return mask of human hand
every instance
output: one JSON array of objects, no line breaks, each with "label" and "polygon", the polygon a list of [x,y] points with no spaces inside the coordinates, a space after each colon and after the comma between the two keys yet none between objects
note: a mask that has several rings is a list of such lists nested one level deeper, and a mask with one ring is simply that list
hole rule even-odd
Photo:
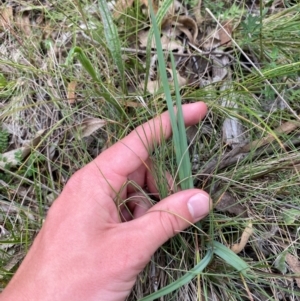
[{"label": "human hand", "polygon": [[[208,214],[210,206],[209,197],[204,191],[193,189],[181,191],[166,198],[150,208],[150,204],[135,187],[147,188],[152,193],[157,192],[149,167],[150,163],[148,153],[159,142],[162,132],[166,138],[172,134],[168,111],[160,116],[140,126],[126,137],[102,153],[97,158],[73,175],[49,211],[45,222],[23,262],[7,287],[0,296],[0,300],[61,301],[72,300],[89,301],[100,300],[111,301],[124,300],[131,290],[136,280],[137,275],[141,272],[159,246],[179,232]],[[182,106],[186,126],[198,123],[206,114],[207,109],[205,103],[200,102]],[[116,198],[129,199],[127,204],[132,214],[128,213],[122,205],[119,211],[115,203]],[[127,185],[128,181],[137,183]]]}]

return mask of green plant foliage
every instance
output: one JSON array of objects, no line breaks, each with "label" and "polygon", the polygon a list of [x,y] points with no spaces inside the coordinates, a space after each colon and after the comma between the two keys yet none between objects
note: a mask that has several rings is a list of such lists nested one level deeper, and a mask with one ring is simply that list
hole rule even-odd
[{"label": "green plant foliage", "polygon": [[[182,110],[182,106],[179,91],[179,85],[178,85],[174,59],[171,53],[171,60],[174,77],[174,85],[176,100],[177,113],[175,115],[171,93],[167,77],[165,59],[161,44],[159,31],[151,4],[149,2],[153,29],[156,43],[160,74],[163,86],[171,121],[173,136],[173,146],[175,150],[178,171],[181,187],[183,189],[194,188],[192,179],[191,166],[188,150],[187,139]],[[215,254],[222,258],[228,265],[230,265],[243,275],[247,277],[250,268],[245,262],[232,251],[217,241],[212,241],[213,251],[212,253],[209,244],[208,246],[209,250],[201,261],[200,260],[201,271],[207,267],[213,256]],[[184,285],[194,277],[193,272],[195,268],[189,273],[188,273],[178,280],[161,290],[153,294],[142,300],[147,301],[153,300],[170,292]]]},{"label": "green plant foliage", "polygon": [[282,274],[286,274],[287,272],[287,266],[286,261],[287,251],[283,251],[285,252],[280,253],[275,260],[274,263],[275,268],[279,270]]},{"label": "green plant foliage", "polygon": [[6,88],[7,82],[7,81],[5,77],[1,72],[0,74],[0,92],[5,86]]},{"label": "green plant foliage", "polygon": [[243,12],[243,11],[240,7],[235,4],[234,3],[231,7],[220,13],[219,12],[219,17],[224,20],[232,19],[235,18],[239,18]]},{"label": "green plant foliage", "polygon": [[160,35],[156,19],[153,12],[152,8],[150,3],[151,11],[151,16],[153,27],[154,34],[156,43],[160,74],[163,85],[169,113],[171,121],[173,136],[173,143],[175,151],[179,177],[181,186],[182,189],[186,189],[193,188],[193,184],[191,172],[191,167],[188,150],[187,140],[182,110],[181,99],[179,93],[179,85],[177,81],[177,73],[175,69],[174,63],[174,59],[171,55],[172,61],[172,65],[174,77],[174,85],[176,96],[177,115],[175,113],[173,103],[166,71],[166,65],[164,59],[164,55],[160,39]]},{"label": "green plant foliage", "polygon": [[[81,48],[76,46],[70,50],[70,51],[66,60],[66,65],[70,65],[71,61],[75,56],[80,62],[84,68],[98,85],[105,90],[106,90],[106,88],[98,77],[97,73],[92,63]],[[105,98],[105,100],[109,103],[114,106],[114,107],[119,113],[123,115],[124,113],[123,109],[122,108],[118,102],[108,93],[104,91],[100,92],[98,88],[94,91],[99,95]]]},{"label": "green plant foliage", "polygon": [[8,132],[4,130],[0,130],[0,153],[2,153],[7,149],[9,141],[9,134]]},{"label": "green plant foliage", "polygon": [[292,208],[288,208],[290,209],[284,209],[283,212],[283,219],[286,225],[291,225],[295,224],[296,220],[298,223],[300,216],[300,210]]},{"label": "green plant foliage", "polygon": [[194,278],[198,275],[202,273],[202,272],[210,262],[213,256],[213,252],[211,247],[207,252],[204,258],[192,269],[185,274],[185,275],[168,285],[156,292],[144,298],[140,299],[140,301],[151,301],[155,300],[172,292],[191,281]]},{"label": "green plant foliage", "polygon": [[249,14],[245,20],[241,23],[242,31],[243,29],[244,37],[249,40],[246,41],[249,41],[254,36],[259,34],[261,28],[260,17],[260,16]]},{"label": "green plant foliage", "polygon": [[127,89],[126,90],[125,73],[125,68],[123,62],[121,51],[120,39],[119,36],[118,31],[109,11],[107,4],[107,2],[102,0],[98,0],[98,3],[101,16],[104,28],[104,32],[109,51],[110,51],[112,57],[117,67],[122,80],[123,92],[125,93]]},{"label": "green plant foliage", "polygon": [[243,274],[245,277],[249,276],[248,273],[250,269],[249,265],[241,258],[228,248],[222,244],[216,241],[213,241],[214,253],[218,256],[222,258],[228,265],[230,265],[239,272]]}]

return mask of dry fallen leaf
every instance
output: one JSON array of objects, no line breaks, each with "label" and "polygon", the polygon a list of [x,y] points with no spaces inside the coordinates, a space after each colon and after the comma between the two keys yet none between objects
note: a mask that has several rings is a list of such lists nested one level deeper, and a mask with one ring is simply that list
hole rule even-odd
[{"label": "dry fallen leaf", "polygon": [[161,31],[163,35],[167,36],[169,39],[173,40],[177,38],[181,33],[177,26],[173,26],[176,25],[176,22],[165,22],[167,23],[163,24],[162,29]]},{"label": "dry fallen leaf", "polygon": [[127,101],[126,103],[126,107],[133,107],[134,108],[139,107],[143,107],[143,104],[136,102],[131,101]]},{"label": "dry fallen leaf", "polygon": [[242,251],[245,247],[249,239],[253,232],[253,230],[252,223],[249,223],[243,232],[239,243],[232,245],[231,248],[232,251],[237,254],[238,253]]},{"label": "dry fallen leaf", "polygon": [[[161,38],[161,42],[162,48],[164,51],[171,51],[174,53],[179,54],[183,54],[184,52],[184,48],[179,40],[173,40],[169,39],[167,35],[162,34]],[[146,48],[147,46],[149,31],[143,30],[139,32],[138,37],[140,44],[140,45],[142,48]],[[151,43],[151,48],[155,49],[156,48],[156,44],[155,39],[153,36]]]},{"label": "dry fallen leaf", "polygon": [[288,250],[289,246],[287,244],[278,242],[279,243],[283,249],[284,247],[285,251],[281,254],[284,254],[285,261],[287,264],[290,270],[295,274],[297,274],[296,278],[295,276],[294,278],[299,289],[300,287],[300,262],[297,256],[295,256],[289,253]]},{"label": "dry fallen leaf", "polygon": [[222,56],[222,50],[219,51],[221,54],[217,56],[219,57],[213,56],[212,57],[213,61],[212,70],[212,76],[213,82],[218,82],[224,80],[228,74],[228,67],[230,64],[228,56],[227,57],[225,53]]},{"label": "dry fallen leaf", "polygon": [[[231,39],[233,27],[232,26],[231,21],[225,21],[221,23],[222,27],[219,30],[219,37],[221,45],[225,45],[229,47],[232,46],[231,43]],[[228,35],[229,33],[229,37]]]},{"label": "dry fallen leaf", "polygon": [[[268,134],[267,136],[261,139],[258,139],[249,143],[244,146],[243,145],[242,151],[244,152],[248,152],[251,150],[256,149],[263,146],[268,144],[275,140],[276,136],[272,134]],[[280,125],[280,126],[273,130],[273,131],[276,135],[287,134],[288,134],[293,131],[300,127],[300,123],[297,121],[289,121]]]},{"label": "dry fallen leaf", "polygon": [[221,196],[217,197],[218,199],[214,209],[216,209],[222,212],[227,212],[235,215],[236,216],[245,217],[249,216],[247,214],[247,208],[241,204],[228,192],[224,192]]},{"label": "dry fallen leaf", "polygon": [[[151,81],[150,79],[147,83],[147,91],[151,93],[152,94],[156,93],[156,92],[160,87],[160,82],[156,80]],[[143,80],[139,85],[140,90],[141,89],[144,89],[145,83]]]},{"label": "dry fallen leaf", "polygon": [[75,89],[76,91],[77,82],[75,81],[70,81],[72,82],[68,83],[67,90],[67,99],[70,104],[73,104],[76,100]]},{"label": "dry fallen leaf", "polygon": [[114,18],[118,18],[126,9],[131,7],[134,1],[135,0],[118,0],[114,8],[113,16]]},{"label": "dry fallen leaf", "polygon": [[[145,48],[147,47],[148,38],[149,32],[149,30],[141,30],[141,32],[140,30],[138,34],[138,38],[140,45],[140,47]],[[155,48],[156,46],[155,39],[153,36],[151,43],[151,48]],[[163,42],[162,38],[161,41],[162,42]],[[165,37],[164,35],[163,37]]]},{"label": "dry fallen leaf", "polygon": [[174,52],[173,53],[178,55],[180,54],[184,54],[184,48],[179,40],[175,41],[170,41],[169,43],[163,44],[162,45],[163,50],[170,52]]},{"label": "dry fallen leaf", "polygon": [[9,29],[10,27],[11,29],[11,25],[13,18],[13,10],[11,6],[8,6],[1,9],[0,10],[0,31],[4,31]]},{"label": "dry fallen leaf", "polygon": [[183,32],[191,43],[196,44],[196,40],[198,36],[198,28],[197,24],[191,17],[187,16],[175,16],[173,19],[177,24],[179,30]]},{"label": "dry fallen leaf", "polygon": [[220,46],[220,39],[218,30],[214,29],[207,30],[208,33],[206,37],[203,40],[201,44],[201,47],[206,51],[210,51],[214,49],[215,49]]},{"label": "dry fallen leaf", "polygon": [[178,15],[176,16],[178,16],[186,13],[186,9],[179,0],[174,0],[172,4],[169,6],[167,16],[166,14],[165,18],[168,18],[168,14],[172,16]]},{"label": "dry fallen leaf", "polygon": [[[186,14],[186,8],[182,5],[180,1],[176,0],[174,0],[172,4],[169,7],[164,17],[163,23],[171,17],[175,15]],[[140,0],[141,7],[144,14],[150,16],[149,7],[149,0]],[[152,0],[152,5],[154,13],[156,14],[159,8],[158,1],[154,0]]]},{"label": "dry fallen leaf", "polygon": [[16,17],[15,22],[16,26],[27,36],[30,37],[32,33],[31,28],[29,16],[25,14],[18,14]]},{"label": "dry fallen leaf", "polygon": [[[134,2],[134,0],[118,0],[114,6],[113,9],[113,17],[116,18],[120,17],[121,15],[125,13],[127,9],[132,7]],[[148,4],[148,0],[141,0],[139,1],[142,9],[142,13],[146,15],[147,14],[149,14]],[[158,9],[157,1],[152,1],[152,5],[154,13],[156,14]]]},{"label": "dry fallen leaf", "polygon": [[287,253],[286,257],[286,261],[293,273],[298,274],[298,277],[295,277],[296,285],[297,283],[298,288],[300,288],[300,264],[299,259],[295,256],[289,253]]},{"label": "dry fallen leaf", "polygon": [[[187,79],[181,76],[178,71],[176,71],[177,79],[179,86],[180,87],[181,87],[187,83]],[[169,74],[169,82],[170,80],[172,84],[173,83],[173,79],[174,75],[173,74],[173,70],[168,68],[166,69],[168,74]]]},{"label": "dry fallen leaf", "polygon": [[196,22],[199,28],[200,26],[201,28],[203,21],[204,23],[205,19],[202,15],[201,13],[202,7],[202,0],[198,0],[198,3],[194,6],[193,11],[194,16],[196,20]]},{"label": "dry fallen leaf", "polygon": [[[157,92],[161,86],[161,85],[160,81],[156,80],[151,81],[150,79],[147,83],[147,91],[153,94]],[[180,87],[184,86],[187,82],[187,79],[183,77],[177,72],[177,79],[179,86]],[[167,67],[168,79],[171,87],[172,86],[174,85],[173,78],[173,73],[172,69],[168,69]],[[139,87],[140,89],[144,89],[145,83],[143,80],[139,85]]]},{"label": "dry fallen leaf", "polygon": [[92,133],[101,128],[106,124],[106,121],[103,120],[98,118],[94,118],[90,117],[91,118],[85,118],[81,123],[81,124],[75,126],[75,131],[78,138],[82,138],[90,136]]}]

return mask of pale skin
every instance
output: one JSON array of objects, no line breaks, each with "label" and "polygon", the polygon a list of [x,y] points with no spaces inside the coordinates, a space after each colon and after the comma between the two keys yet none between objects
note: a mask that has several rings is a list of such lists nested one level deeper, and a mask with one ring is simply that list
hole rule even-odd
[{"label": "pale skin", "polygon": [[[138,275],[150,260],[155,251],[170,238],[207,215],[211,206],[207,193],[198,189],[184,190],[171,195],[152,206],[135,187],[145,188],[152,193],[157,192],[150,170],[149,149],[158,144],[162,133],[167,138],[172,134],[169,116],[167,112],[135,129],[126,137],[102,153],[97,158],[73,175],[49,211],[44,224],[27,255],[9,284],[0,296],[0,301],[23,301],[27,300],[34,301],[83,301],[123,301],[129,295]],[[186,126],[196,124],[206,115],[207,109],[205,103],[200,102],[182,106]],[[132,214],[121,207],[116,206],[117,195],[123,199],[132,199],[127,204]],[[126,185],[128,181],[137,183],[134,185]]]}]

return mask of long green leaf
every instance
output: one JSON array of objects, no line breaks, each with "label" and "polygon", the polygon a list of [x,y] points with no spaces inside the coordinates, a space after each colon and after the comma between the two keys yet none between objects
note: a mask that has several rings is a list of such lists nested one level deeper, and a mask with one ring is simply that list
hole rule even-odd
[{"label": "long green leaf", "polygon": [[177,77],[177,72],[175,68],[175,64],[174,57],[172,53],[170,53],[171,59],[172,68],[176,99],[177,115],[177,125],[179,133],[179,137],[180,139],[178,147],[180,148],[181,159],[181,163],[179,164],[178,168],[183,169],[184,179],[179,179],[182,181],[181,184],[182,189],[190,189],[194,187],[193,182],[192,176],[191,169],[192,168],[189,155],[188,148],[186,133],[182,108],[182,104],[180,94],[180,90]]},{"label": "long green leaf", "polygon": [[[107,88],[103,85],[102,81],[98,78],[97,74],[91,62],[84,52],[80,47],[76,46],[70,50],[70,51],[66,60],[66,66],[67,64],[68,66],[75,56],[80,62],[84,68],[90,75],[95,82],[105,90],[107,90]],[[125,116],[126,115],[123,109],[117,101],[107,93],[105,92],[101,92],[96,88],[95,90],[98,95],[102,97],[109,103],[115,107],[121,115]]]},{"label": "long green leaf", "polygon": [[213,252],[211,248],[207,251],[207,252],[204,258],[192,269],[183,276],[177,280],[170,284],[164,287],[156,292],[141,299],[138,301],[151,301],[161,297],[172,292],[176,290],[182,286],[188,283],[196,276],[202,273],[202,272],[207,266],[210,262],[213,256]]},{"label": "long green leaf", "polygon": [[84,68],[90,75],[95,82],[98,82],[98,77],[96,72],[91,62],[80,47],[74,46],[70,51],[68,55],[66,64],[69,65],[71,61],[72,61],[74,57],[77,57],[80,62]]},{"label": "long green leaf", "polygon": [[[150,58],[151,45],[152,43],[154,31],[154,27],[152,26],[149,31],[148,36],[146,51],[147,51],[146,60],[146,72],[145,81],[144,92],[146,92],[147,88],[147,83],[149,79]],[[155,19],[156,24],[159,29],[163,20],[163,19],[167,13],[169,8],[172,3],[174,3],[174,0],[164,0],[161,4],[160,2],[160,7],[157,12]],[[149,2],[149,8],[150,6],[153,12],[153,10],[152,5],[153,4]]]},{"label": "long green leaf", "polygon": [[[175,92],[176,96],[177,116],[175,116],[171,94],[167,77],[165,61],[160,39],[160,35],[151,4],[149,3],[153,29],[156,43],[160,74],[163,85],[169,113],[170,115],[173,134],[173,139],[175,150],[177,163],[179,170],[179,177],[182,189],[192,188],[193,184],[192,180],[190,159],[188,153],[188,148],[185,129],[181,100],[179,92],[179,86],[177,78],[177,72],[175,68],[175,63],[173,55],[171,53],[171,59]],[[213,241],[212,244],[214,249],[213,253],[219,256],[228,264],[247,277],[249,276],[247,273],[250,268],[245,261],[244,261],[232,251],[217,241]],[[141,301],[148,301],[153,300],[169,293],[190,281],[193,279],[195,271],[201,272],[203,269],[200,271],[194,268],[190,272],[174,282],[155,293],[145,298],[141,299]],[[213,256],[210,249],[200,263],[201,268],[205,268]]]},{"label": "long green leaf", "polygon": [[248,273],[250,269],[249,265],[242,259],[232,251],[228,248],[222,244],[216,241],[212,242],[214,249],[214,254],[215,254],[221,258],[229,265],[230,265],[246,277],[249,277]]},{"label": "long green leaf", "polygon": [[120,39],[116,25],[115,25],[108,7],[107,2],[106,0],[98,0],[99,8],[104,28],[104,33],[108,47],[108,48],[121,76],[122,84],[124,93],[126,91],[125,72],[125,70],[122,58]]},{"label": "long green leaf", "polygon": [[[152,22],[156,45],[158,60],[158,65],[161,79],[164,89],[168,109],[170,116],[171,123],[173,135],[173,139],[175,150],[177,165],[179,166],[182,158],[181,150],[178,146],[180,143],[179,131],[177,126],[177,122],[170,90],[168,78],[167,79],[166,67],[164,59],[164,54],[162,48],[160,37],[160,33],[156,22],[151,2],[149,2],[150,11]],[[180,181],[184,180],[185,176],[183,173],[183,169],[179,168],[179,177]]]},{"label": "long green leaf", "polygon": [[189,159],[187,141],[184,122],[182,110],[181,105],[181,101],[179,93],[179,85],[177,79],[177,73],[175,69],[174,57],[172,62],[173,68],[174,85],[176,93],[177,114],[175,114],[173,103],[166,71],[166,67],[165,60],[160,38],[160,34],[154,14],[151,4],[151,2],[149,2],[150,11],[152,22],[153,29],[156,45],[159,69],[161,79],[164,89],[168,109],[170,116],[173,134],[173,143],[174,145],[179,178],[181,184],[181,188],[184,189],[193,188],[193,184],[191,174],[191,165]]}]

